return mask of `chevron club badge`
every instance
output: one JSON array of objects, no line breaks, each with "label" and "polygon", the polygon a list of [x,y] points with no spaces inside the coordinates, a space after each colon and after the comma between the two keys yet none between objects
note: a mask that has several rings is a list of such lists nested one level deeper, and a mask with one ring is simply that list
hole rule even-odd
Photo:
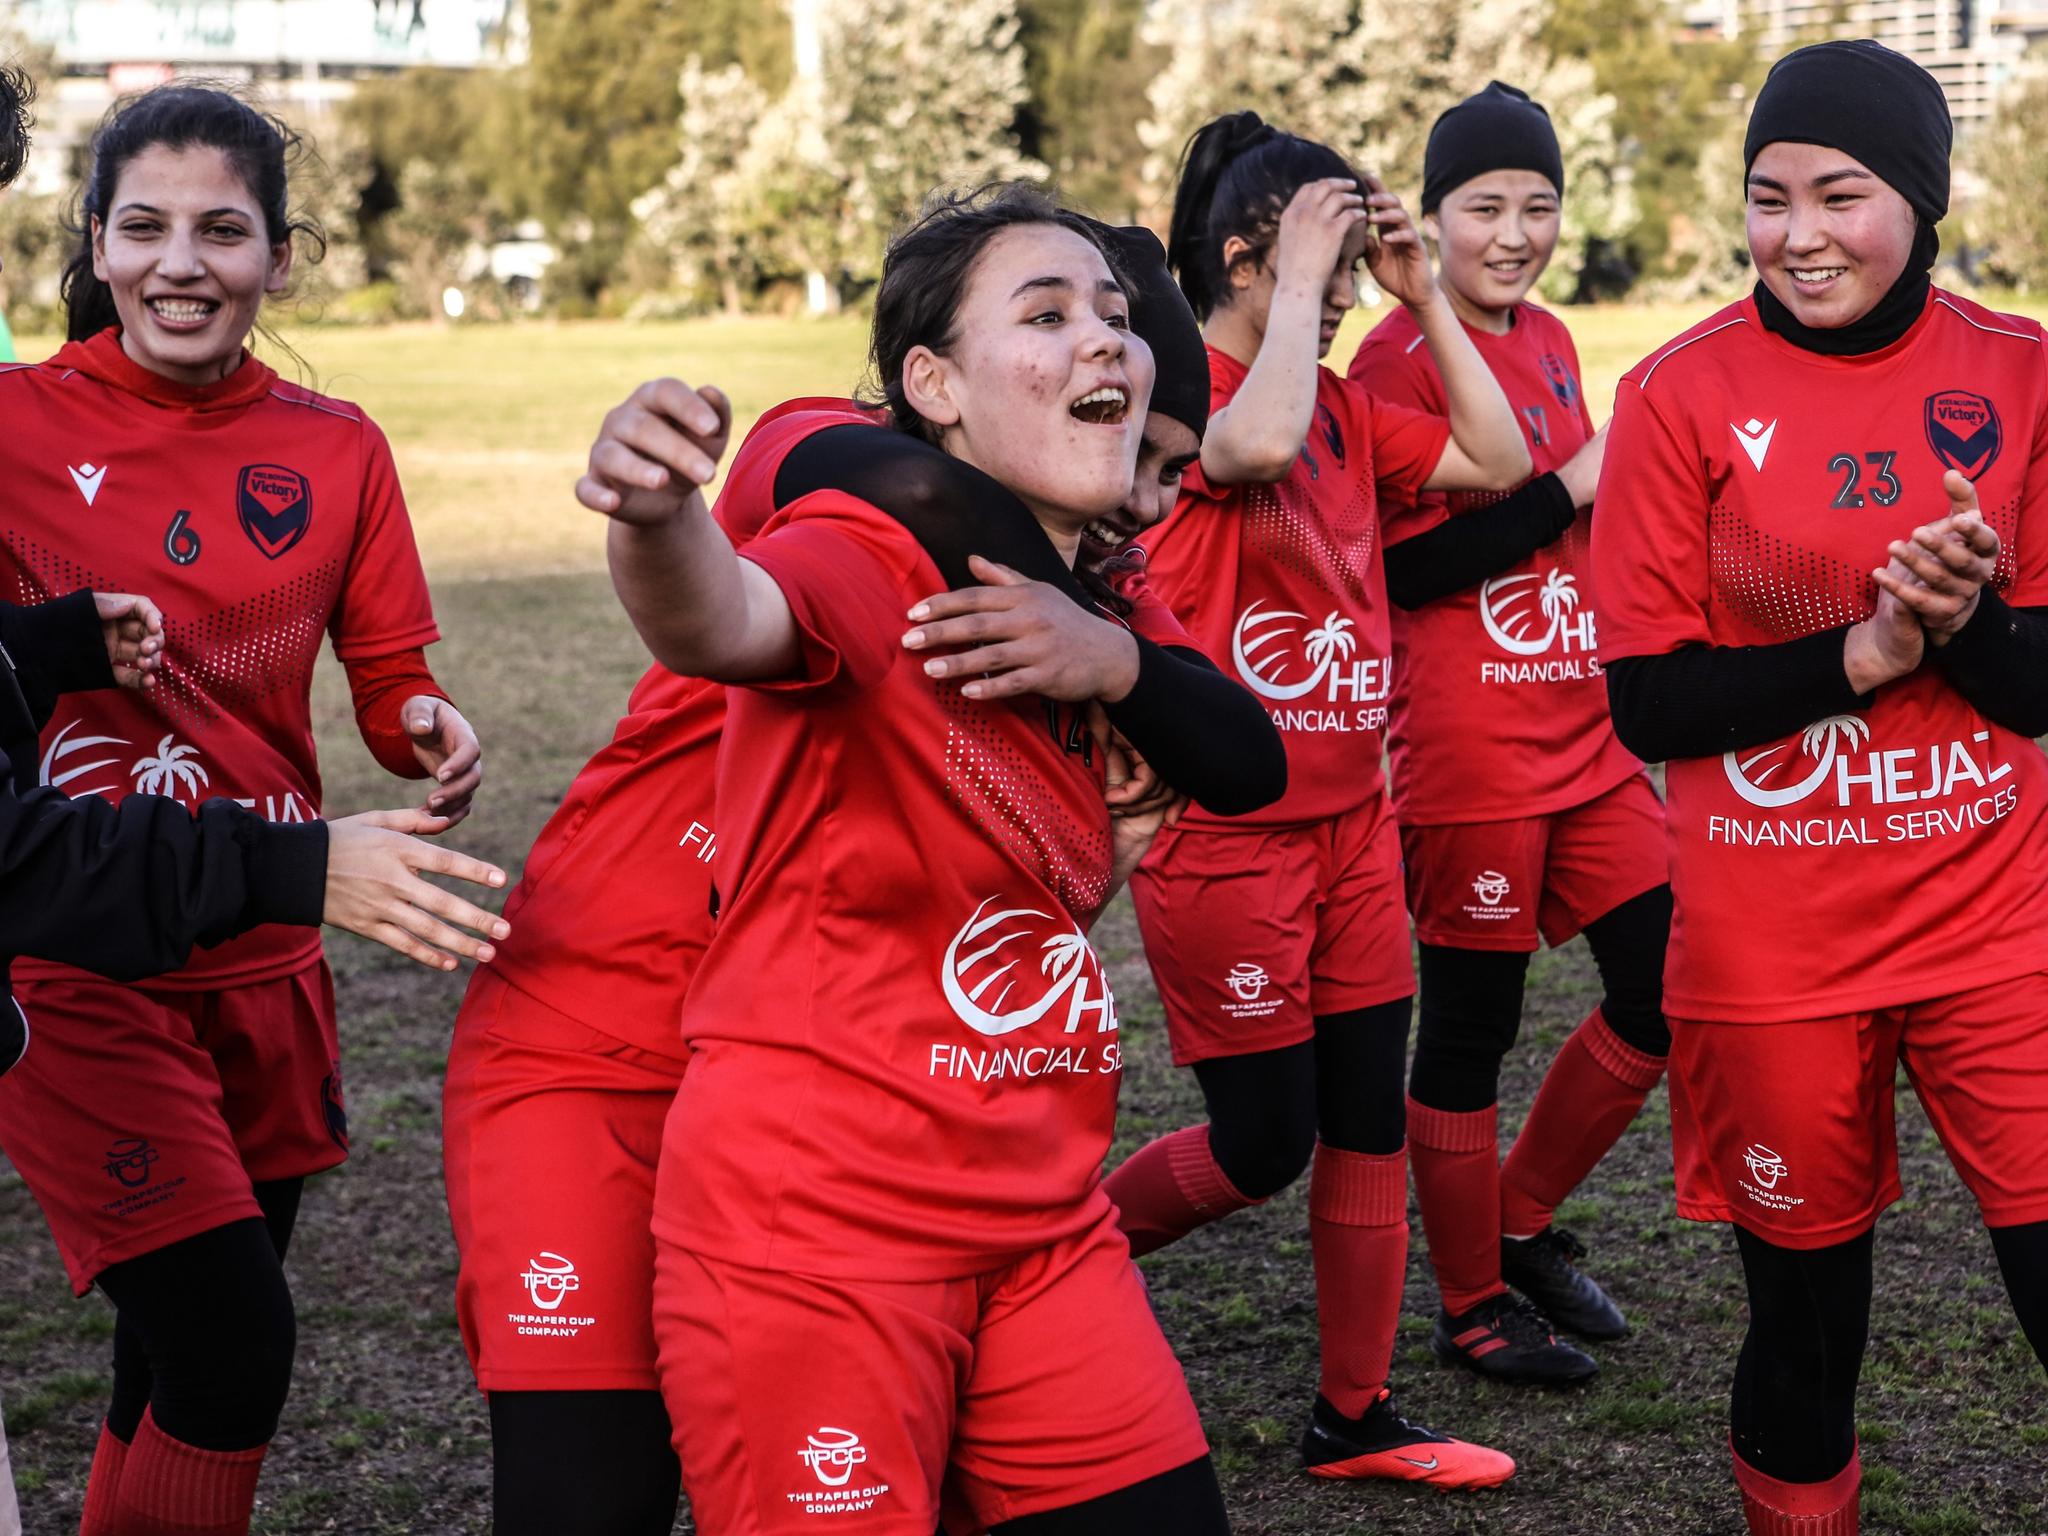
[{"label": "chevron club badge", "polygon": [[1928,442],[1938,461],[1974,481],[1990,468],[2002,447],[2002,427],[1994,403],[1984,395],[1961,390],[1942,390],[1926,398],[1924,418]]}]

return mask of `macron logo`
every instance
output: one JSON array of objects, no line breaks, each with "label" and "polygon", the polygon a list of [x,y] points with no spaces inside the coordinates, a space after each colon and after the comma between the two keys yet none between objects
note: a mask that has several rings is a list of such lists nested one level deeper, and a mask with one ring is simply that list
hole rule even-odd
[{"label": "macron logo", "polygon": [[89,507],[94,503],[107,471],[107,465],[96,467],[89,463],[79,467],[66,466],[80,493]]},{"label": "macron logo", "polygon": [[1753,416],[1744,426],[1730,425],[1755,470],[1761,471],[1777,424],[1775,419],[1767,426]]}]

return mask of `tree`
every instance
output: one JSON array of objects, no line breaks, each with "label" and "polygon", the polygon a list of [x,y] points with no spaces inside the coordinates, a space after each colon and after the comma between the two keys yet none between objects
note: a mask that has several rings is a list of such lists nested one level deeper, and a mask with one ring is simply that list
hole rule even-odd
[{"label": "tree", "polygon": [[1967,228],[1971,238],[1987,247],[1984,264],[1999,281],[2032,290],[2048,287],[2048,143],[2043,142],[2038,127],[2048,109],[2048,70],[2037,63],[2023,72],[2000,98],[1992,121],[1980,129],[1966,152],[1968,166],[1981,177],[1985,186],[1969,210]]},{"label": "tree", "polygon": [[769,106],[766,95],[737,62],[711,71],[693,56],[680,72],[679,87],[682,109],[678,124],[681,155],[659,186],[637,199],[632,207],[645,235],[666,255],[674,276],[686,290],[719,291],[727,311],[737,311],[760,280],[759,261],[748,246],[741,208],[745,195],[740,182],[740,166]]},{"label": "tree", "polygon": [[1133,219],[1144,202],[1143,151],[1137,128],[1145,112],[1145,88],[1165,59],[1165,50],[1141,37],[1145,0],[1020,0],[1021,39],[1026,55],[1028,98],[1018,124],[1020,148],[1029,156],[1043,162],[1066,200],[1108,218]]},{"label": "tree", "polygon": [[1218,114],[1248,106],[1279,126],[1329,144],[1414,203],[1429,129],[1438,114],[1492,77],[1517,85],[1545,104],[1557,129],[1568,180],[1567,241],[1545,285],[1553,292],[1572,293],[1590,242],[1612,238],[1634,218],[1626,182],[1616,177],[1615,103],[1599,91],[1592,71],[1582,60],[1548,50],[1538,42],[1546,0],[1421,0],[1159,0],[1148,18],[1146,36],[1174,50],[1149,90],[1150,115],[1139,131],[1152,154],[1146,170],[1163,206],[1170,201],[1173,171],[1182,147],[1197,127]]}]

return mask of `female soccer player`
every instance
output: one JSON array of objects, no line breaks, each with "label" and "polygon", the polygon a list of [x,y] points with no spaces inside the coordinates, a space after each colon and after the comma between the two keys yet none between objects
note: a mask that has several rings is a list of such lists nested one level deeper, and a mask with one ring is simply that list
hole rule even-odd
[{"label": "female soccer player", "polygon": [[[496,1521],[501,1531],[667,1532],[673,1521],[679,1473],[658,1388],[652,1322],[654,1173],[664,1117],[687,1063],[677,1018],[690,975],[710,935],[714,752],[724,713],[724,688],[653,667],[640,683],[613,739],[582,772],[538,841],[508,906],[519,935],[475,974],[457,1023],[443,1116],[451,1207],[463,1260],[457,1310],[493,1420]],[[775,408],[754,428],[716,512],[741,547],[764,515],[826,485],[859,493],[912,529],[1073,582],[1029,512],[996,481],[844,400],[806,399]],[[1176,377],[1154,387],[1130,498],[1104,519],[1081,559],[1097,566],[1125,539],[1163,516],[1206,423],[1209,389],[1199,334],[1153,236],[1116,232],[1133,291],[1132,327]],[[1245,792],[1229,780],[1259,762],[1255,736],[1271,727],[1250,697],[1201,662],[1159,657],[1117,712],[1173,775],[1213,799]],[[1083,594],[1016,584],[1007,567],[989,584],[933,597],[927,648],[942,652],[954,625],[973,630],[982,669],[1028,685],[1073,647],[1067,617]],[[646,384],[608,418],[591,459],[619,484],[673,471],[642,451],[700,398],[677,380]],[[1163,647],[1191,645],[1162,605],[1117,573],[1131,626]],[[1284,758],[1272,736],[1266,796],[1284,787]],[[596,511],[611,496],[595,473],[582,488]],[[1220,711],[1216,689],[1242,696],[1242,721]],[[1204,720],[1209,729],[1183,744],[1185,719]],[[1172,724],[1164,737],[1146,734],[1153,715]],[[1131,643],[1103,626],[1102,644]]]},{"label": "female soccer player", "polygon": [[[708,406],[683,422],[669,457],[686,471],[675,489],[615,484],[612,562],[623,600],[660,661],[732,683],[718,779],[720,919],[683,1015],[693,1060],[669,1120],[656,1199],[657,1320],[662,1378],[694,1511],[708,1533],[808,1530],[826,1513],[861,1531],[930,1533],[945,1501],[977,1525],[1016,1531],[1224,1530],[1227,1525],[1194,1410],[1098,1184],[1120,1068],[1116,1010],[1084,933],[1116,875],[1100,757],[1071,706],[1028,697],[989,701],[904,643],[904,616],[938,585],[934,557],[896,522],[833,490],[802,497],[736,557],[689,488],[709,478],[720,416]],[[1086,228],[1026,188],[940,202],[892,244],[876,304],[872,357],[890,419],[988,473],[1019,496],[1063,557],[1127,496],[1153,365],[1125,329],[1125,297]],[[1061,694],[1119,699],[1131,676],[1073,679]]]},{"label": "female soccer player", "polygon": [[1751,1305],[1730,1408],[1734,1467],[1751,1532],[1846,1533],[1857,1529],[1856,1383],[1867,1334],[1875,1219],[1899,1194],[1893,1121],[1894,1070],[1903,1064],[1952,1162],[1979,1203],[2021,1324],[2048,1360],[2048,936],[2037,917],[2048,886],[2048,765],[2031,739],[2048,731],[2047,369],[2042,328],[1930,286],[1949,183],[1950,120],[1940,85],[1907,57],[1862,40],[1812,45],[1778,61],[1757,98],[1746,136],[1747,225],[1756,289],[1640,363],[1622,382],[1595,517],[1594,567],[1614,724],[1644,759],[1665,758],[1675,914],[1665,996],[1672,1023],[1671,1092],[1680,1215],[1734,1223]]},{"label": "female soccer player", "polygon": [[[42,778],[72,794],[230,796],[274,822],[307,823],[320,813],[307,689],[323,630],[348,670],[365,742],[393,772],[435,778],[425,809],[459,821],[480,778],[477,738],[427,674],[420,647],[438,637],[387,443],[356,408],[288,384],[244,349],[266,295],[286,286],[301,225],[287,213],[289,133],[228,94],[172,85],[120,105],[96,137],[81,242],[65,277],[71,342],[46,364],[0,373],[9,514],[0,535],[0,581],[24,602],[81,584],[150,592],[166,614],[161,684],[146,695],[101,692],[66,701],[42,737]],[[36,1025],[34,1049],[0,1085],[0,1140],[47,1215],[77,1291],[98,1284],[117,1306],[114,1392],[87,1495],[83,1531],[242,1532],[290,1379],[296,1325],[281,1266],[304,1176],[343,1161],[347,1143],[330,980],[316,932],[265,926],[146,986],[124,986],[46,963],[19,966],[20,997]]]},{"label": "female soccer player", "polygon": [[[1375,488],[1503,488],[1527,477],[1530,457],[1501,391],[1463,331],[1398,200],[1326,147],[1271,128],[1248,111],[1217,119],[1193,136],[1184,159],[1168,251],[1210,344],[1213,422],[1176,514],[1146,540],[1152,578],[1197,636],[1265,700],[1288,746],[1290,790],[1280,803],[1236,824],[1191,814],[1164,835],[1134,881],[1134,896],[1178,1063],[1194,1064],[1211,1120],[1152,1142],[1108,1181],[1135,1252],[1142,1253],[1286,1188],[1314,1154],[1310,1214],[1322,1351],[1321,1381],[1303,1448],[1310,1471],[1329,1477],[1387,1476],[1466,1486],[1498,1483],[1513,1472],[1507,1456],[1447,1439],[1401,1418],[1386,1387],[1408,1245],[1401,1081],[1413,983],[1395,840],[1378,769],[1391,679]],[[1365,258],[1381,286],[1411,308],[1447,379],[1448,419],[1385,403],[1318,364],[1356,297],[1354,267]]]},{"label": "female soccer player", "polygon": [[[1639,763],[1614,737],[1596,655],[1595,596],[1586,583],[1591,507],[1604,444],[1586,412],[1575,349],[1563,324],[1526,297],[1555,252],[1565,180],[1559,146],[1545,108],[1498,81],[1440,116],[1427,143],[1421,208],[1439,254],[1442,284],[1467,333],[1515,408],[1538,475],[1508,496],[1466,493],[1385,496],[1386,569],[1395,656],[1390,725],[1391,786],[1419,949],[1420,1017],[1406,1116],[1418,1198],[1442,1301],[1432,1341],[1438,1355],[1500,1380],[1554,1382],[1590,1377],[1595,1361],[1551,1334],[1553,1322],[1590,1339],[1618,1338],[1627,1327],[1617,1307],[1571,1261],[1584,1250],[1550,1218],[1639,1111],[1669,1051],[1659,1000],[1669,911],[1661,806]],[[1499,1064],[1518,1034],[1528,954],[1585,932],[1606,994],[1554,1061],[1504,1167],[1496,1127]],[[1349,376],[1384,399],[1440,414],[1447,404],[1439,371],[1408,309],[1396,309],[1364,341]]]}]

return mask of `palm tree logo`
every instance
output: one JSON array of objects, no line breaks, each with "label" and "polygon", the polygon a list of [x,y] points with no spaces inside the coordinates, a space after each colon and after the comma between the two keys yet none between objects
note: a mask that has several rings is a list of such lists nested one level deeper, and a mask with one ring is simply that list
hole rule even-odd
[{"label": "palm tree logo", "polygon": [[1332,610],[1320,625],[1301,634],[1301,657],[1309,666],[1308,674],[1293,682],[1285,680],[1295,655],[1292,647],[1279,643],[1300,632],[1299,625],[1307,623],[1307,616],[1299,611],[1265,609],[1260,599],[1244,611],[1233,634],[1232,656],[1243,681],[1258,694],[1273,700],[1299,699],[1319,686],[1334,668],[1353,654],[1357,644],[1353,620]]},{"label": "palm tree logo", "polygon": [[154,756],[144,756],[129,770],[136,781],[135,792],[139,794],[176,796],[182,792],[196,797],[199,789],[211,783],[207,772],[197,760],[197,749],[189,744],[175,743],[173,735],[168,734],[158,742]]},{"label": "palm tree logo", "polygon": [[1479,609],[1482,624],[1492,641],[1511,654],[1532,657],[1548,653],[1580,599],[1575,576],[1554,566],[1544,575],[1528,572],[1491,579],[1481,589]]},{"label": "palm tree logo", "polygon": [[1082,981],[1094,957],[1085,935],[1066,918],[1063,929],[1040,941],[1039,972],[1050,983],[1034,1000],[1009,1011],[1006,1006],[1020,979],[1016,972],[1039,922],[1052,921],[1051,915],[1035,909],[1005,908],[990,911],[1002,898],[985,899],[947,947],[941,968],[941,987],[956,1016],[978,1033],[995,1038],[1035,1024]]},{"label": "palm tree logo", "polygon": [[1826,717],[1806,727],[1799,737],[1802,754],[1816,761],[1811,771],[1797,783],[1773,789],[1769,781],[1789,763],[1790,741],[1782,741],[1739,760],[1735,752],[1724,753],[1724,770],[1732,787],[1749,803],[1768,808],[1785,806],[1806,799],[1826,781],[1841,753],[1857,750],[1871,738],[1868,723],[1859,715],[1845,714]]}]

